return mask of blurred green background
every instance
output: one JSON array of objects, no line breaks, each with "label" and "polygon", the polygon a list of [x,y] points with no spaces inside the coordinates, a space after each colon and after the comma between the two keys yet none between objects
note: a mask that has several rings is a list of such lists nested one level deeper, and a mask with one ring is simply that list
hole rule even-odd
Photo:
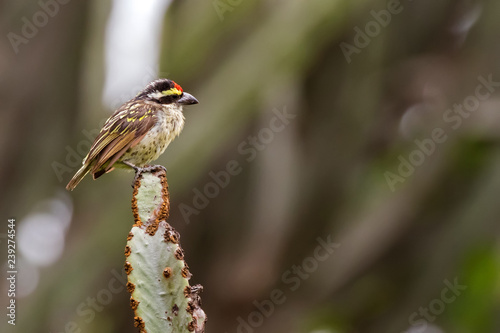
[{"label": "blurred green background", "polygon": [[[169,221],[181,234],[181,240],[193,277],[190,282],[203,284],[203,307],[208,316],[207,332],[304,332],[308,333],[401,332],[500,332],[500,66],[500,2],[492,0],[476,1],[264,0],[165,1],[111,0],[2,1],[1,5],[0,92],[1,99],[0,156],[2,276],[7,272],[7,218],[17,219],[17,320],[14,328],[2,313],[0,332],[136,332],[122,273],[126,237],[133,222],[130,206],[132,173],[116,171],[93,182],[88,176],[71,194],[63,189],[86,153],[92,138],[112,111],[157,77],[169,77],[198,98],[201,104],[185,108],[186,127],[157,163],[167,166],[172,207]],[[6,312],[8,284],[2,278],[1,305]]]}]

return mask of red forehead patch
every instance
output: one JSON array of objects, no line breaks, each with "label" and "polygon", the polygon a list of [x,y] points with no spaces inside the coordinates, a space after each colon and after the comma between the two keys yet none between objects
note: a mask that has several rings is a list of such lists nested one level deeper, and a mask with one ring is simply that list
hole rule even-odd
[{"label": "red forehead patch", "polygon": [[174,88],[175,88],[181,91],[182,93],[183,91],[182,87],[173,81],[172,81],[174,84]]}]

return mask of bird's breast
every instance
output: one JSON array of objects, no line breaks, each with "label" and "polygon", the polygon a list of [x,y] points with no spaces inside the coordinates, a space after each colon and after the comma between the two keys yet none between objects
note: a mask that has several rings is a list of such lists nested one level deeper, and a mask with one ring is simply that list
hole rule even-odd
[{"label": "bird's breast", "polygon": [[142,166],[158,158],[166,149],[172,140],[179,135],[183,128],[184,124],[184,118],[181,110],[166,107],[166,108],[155,113],[156,120],[153,126],[139,143],[125,154],[124,159],[128,160],[135,165]]}]

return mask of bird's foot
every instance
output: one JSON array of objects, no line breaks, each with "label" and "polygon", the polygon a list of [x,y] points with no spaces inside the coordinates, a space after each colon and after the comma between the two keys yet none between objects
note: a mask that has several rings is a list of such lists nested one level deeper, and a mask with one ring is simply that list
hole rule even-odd
[{"label": "bird's foot", "polygon": [[155,172],[163,170],[166,174],[167,170],[166,167],[165,167],[161,165],[148,165],[142,168],[142,172]]},{"label": "bird's foot", "polygon": [[129,162],[124,161],[123,163],[129,166],[135,170],[135,175],[134,180],[132,184],[132,188],[134,188],[135,184],[139,181],[140,176],[145,172],[155,172],[163,170],[163,171],[167,172],[167,170],[164,166],[160,165],[148,165],[143,167],[139,167]]},{"label": "bird's foot", "polygon": [[139,178],[142,172],[143,172],[141,167],[139,167],[127,161],[123,161],[124,164],[129,166],[129,167],[133,168],[135,172],[135,176],[133,181],[131,185],[133,189],[134,187],[135,189],[135,185],[139,180]]}]

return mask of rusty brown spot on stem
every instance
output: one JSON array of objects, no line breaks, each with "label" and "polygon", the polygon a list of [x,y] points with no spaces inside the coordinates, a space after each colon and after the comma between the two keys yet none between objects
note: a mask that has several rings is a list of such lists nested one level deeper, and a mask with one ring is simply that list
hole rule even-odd
[{"label": "rusty brown spot on stem", "polygon": [[135,316],[134,319],[134,326],[140,329],[142,333],[144,331],[145,325],[144,321],[141,317],[137,316]]},{"label": "rusty brown spot on stem", "polygon": [[177,258],[175,259],[182,260],[184,259],[184,255],[183,251],[179,246],[175,252],[175,256]]},{"label": "rusty brown spot on stem", "polygon": [[140,174],[139,176],[135,182],[134,185],[132,199],[132,203],[131,205],[135,224],[133,225],[140,227],[142,224],[139,214],[138,210],[137,199],[136,197],[138,193],[138,190],[140,186],[141,182],[140,180],[142,177]]},{"label": "rusty brown spot on stem", "polygon": [[158,230],[159,222],[157,219],[154,223],[150,224],[146,227],[146,234],[147,232],[150,236],[154,236],[157,230]]},{"label": "rusty brown spot on stem", "polygon": [[170,203],[169,195],[167,178],[166,176],[166,172],[162,169],[157,175],[160,177],[162,186],[162,205],[159,212],[158,216],[158,220],[162,221],[166,221],[169,217]]},{"label": "rusty brown spot on stem", "polygon": [[170,242],[174,244],[178,244],[179,243],[180,237],[179,233],[169,226],[171,228],[169,228],[165,231],[164,238],[166,242]]},{"label": "rusty brown spot on stem", "polygon": [[172,274],[172,269],[170,267],[166,267],[163,272],[163,274],[165,278],[169,278]]},{"label": "rusty brown spot on stem", "polygon": [[124,266],[126,274],[129,275],[133,269],[130,262],[126,261]]},{"label": "rusty brown spot on stem", "polygon": [[177,304],[174,304],[173,308],[172,306],[172,313],[176,316],[178,315],[179,307],[178,308]]},{"label": "rusty brown spot on stem", "polygon": [[188,279],[191,277],[191,273],[189,271],[189,267],[188,269],[187,264],[183,269],[182,267],[181,273],[182,277]]},{"label": "rusty brown spot on stem", "polygon": [[135,288],[135,284],[133,284],[133,283],[129,281],[128,283],[127,281],[126,287],[128,292],[132,294],[134,292]]},{"label": "rusty brown spot on stem", "polygon": [[189,314],[193,315],[193,313],[195,309],[195,305],[194,301],[189,301],[187,306],[186,310]]},{"label": "rusty brown spot on stem", "polygon": [[132,297],[130,299],[130,303],[131,307],[134,311],[136,310],[140,302],[139,302]]},{"label": "rusty brown spot on stem", "polygon": [[183,292],[185,297],[188,298],[191,293],[191,288],[189,285],[185,287]]},{"label": "rusty brown spot on stem", "polygon": [[130,256],[131,252],[131,250],[130,246],[126,245],[125,249],[125,253],[124,251],[126,257]]}]

